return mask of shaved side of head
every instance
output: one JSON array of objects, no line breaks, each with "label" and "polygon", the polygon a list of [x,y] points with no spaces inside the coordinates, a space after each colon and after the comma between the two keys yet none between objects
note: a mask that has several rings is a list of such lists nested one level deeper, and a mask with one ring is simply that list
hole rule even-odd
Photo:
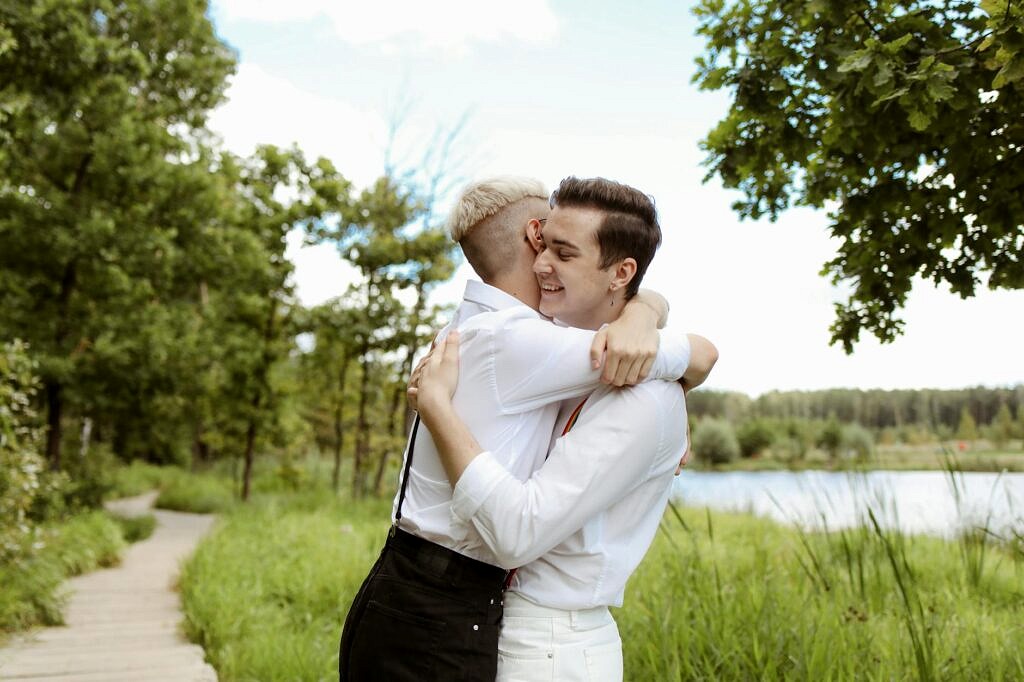
[{"label": "shaved side of head", "polygon": [[450,215],[448,225],[452,238],[460,244],[469,263],[483,280],[490,281],[515,265],[525,236],[524,227],[530,219],[545,216],[548,210],[548,193],[541,182],[529,178],[502,176],[473,183],[464,189]]}]

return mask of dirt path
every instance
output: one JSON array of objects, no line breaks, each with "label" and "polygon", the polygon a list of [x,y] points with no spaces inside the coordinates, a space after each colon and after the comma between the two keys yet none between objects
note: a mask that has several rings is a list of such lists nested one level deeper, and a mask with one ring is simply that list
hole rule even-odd
[{"label": "dirt path", "polygon": [[[71,579],[67,584],[72,594],[65,612],[66,626],[40,629],[15,638],[0,653],[0,680],[30,680],[34,682],[216,682],[217,674],[203,659],[203,649],[187,642],[178,631],[182,616],[178,594],[172,588],[181,561],[190,553],[213,522],[213,516],[153,510],[158,522],[152,537],[127,548],[120,566],[91,573]],[[152,505],[156,492],[117,501],[107,506],[121,513],[142,513]]]}]

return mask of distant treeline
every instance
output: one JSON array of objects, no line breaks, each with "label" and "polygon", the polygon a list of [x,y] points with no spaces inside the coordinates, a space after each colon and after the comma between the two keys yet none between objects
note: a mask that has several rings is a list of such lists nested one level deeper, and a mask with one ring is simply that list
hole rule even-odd
[{"label": "distant treeline", "polygon": [[888,390],[832,389],[813,391],[772,391],[753,398],[738,392],[699,390],[689,394],[688,403],[691,416],[722,418],[736,423],[755,418],[807,419],[821,420],[834,418],[844,423],[857,423],[872,429],[898,428],[910,425],[924,426],[933,429],[956,429],[961,425],[965,411],[979,425],[987,425],[996,420],[1003,406],[1019,419],[1024,405],[1024,383],[1012,387],[1000,388],[979,387],[950,390],[925,389],[907,390]]}]

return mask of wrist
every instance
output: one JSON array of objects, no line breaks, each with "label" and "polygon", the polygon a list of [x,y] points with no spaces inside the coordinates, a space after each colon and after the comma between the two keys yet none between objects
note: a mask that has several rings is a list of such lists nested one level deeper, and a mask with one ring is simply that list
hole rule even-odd
[{"label": "wrist", "polygon": [[627,304],[623,310],[623,315],[628,315],[634,318],[642,318],[650,323],[649,326],[656,327],[657,323],[660,319],[660,313],[654,305],[642,299],[638,296],[634,296]]},{"label": "wrist", "polygon": [[450,396],[430,391],[423,392],[422,389],[418,397],[418,411],[422,418],[425,422],[436,423],[443,420],[452,409]]}]

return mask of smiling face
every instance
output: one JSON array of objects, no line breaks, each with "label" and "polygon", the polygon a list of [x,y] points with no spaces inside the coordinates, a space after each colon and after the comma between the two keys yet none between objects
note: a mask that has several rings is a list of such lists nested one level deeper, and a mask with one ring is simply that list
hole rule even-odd
[{"label": "smiling face", "polygon": [[612,288],[616,280],[616,265],[600,268],[601,254],[596,233],[605,215],[602,211],[590,208],[556,207],[551,212],[542,231],[544,247],[538,254],[534,264],[534,272],[541,290],[540,309],[543,314],[578,328],[596,329],[606,322],[612,298]]}]

